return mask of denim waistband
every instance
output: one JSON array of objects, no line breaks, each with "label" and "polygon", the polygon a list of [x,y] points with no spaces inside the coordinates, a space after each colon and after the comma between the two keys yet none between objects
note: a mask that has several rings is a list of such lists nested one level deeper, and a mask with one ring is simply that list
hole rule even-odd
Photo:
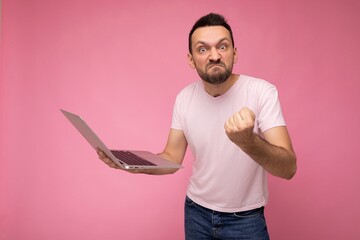
[{"label": "denim waistband", "polygon": [[231,214],[242,215],[244,216],[253,214],[259,212],[264,213],[264,206],[257,208],[243,211],[235,212],[223,212],[210,209],[202,206],[193,201],[192,199],[187,196],[186,195],[186,200],[188,203],[191,202],[191,204],[195,204],[200,207],[209,211],[216,213],[227,214]]}]

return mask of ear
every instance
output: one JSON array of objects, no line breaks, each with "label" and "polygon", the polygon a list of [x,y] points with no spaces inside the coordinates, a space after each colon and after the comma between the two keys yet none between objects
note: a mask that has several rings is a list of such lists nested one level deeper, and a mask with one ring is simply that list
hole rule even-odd
[{"label": "ear", "polygon": [[238,59],[237,48],[234,48],[234,63],[236,63]]},{"label": "ear", "polygon": [[190,53],[187,54],[188,62],[189,66],[194,69],[195,69],[195,65],[192,54]]}]

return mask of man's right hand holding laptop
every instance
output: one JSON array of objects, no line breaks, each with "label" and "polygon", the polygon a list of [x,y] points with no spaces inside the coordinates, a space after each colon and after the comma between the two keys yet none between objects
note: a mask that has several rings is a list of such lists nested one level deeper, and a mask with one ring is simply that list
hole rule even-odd
[{"label": "man's right hand holding laptop", "polygon": [[110,167],[116,169],[121,169],[131,173],[144,173],[142,172],[147,170],[135,169],[126,169],[122,168],[116,164],[109,158],[107,156],[101,149],[96,149],[96,151],[98,155],[100,160],[101,160]]}]

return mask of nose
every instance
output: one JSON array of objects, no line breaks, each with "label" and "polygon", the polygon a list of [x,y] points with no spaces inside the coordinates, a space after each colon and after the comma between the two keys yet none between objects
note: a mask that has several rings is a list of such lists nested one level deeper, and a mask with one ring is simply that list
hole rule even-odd
[{"label": "nose", "polygon": [[216,48],[212,48],[210,52],[209,59],[211,61],[218,61],[221,57],[221,56],[218,52]]}]

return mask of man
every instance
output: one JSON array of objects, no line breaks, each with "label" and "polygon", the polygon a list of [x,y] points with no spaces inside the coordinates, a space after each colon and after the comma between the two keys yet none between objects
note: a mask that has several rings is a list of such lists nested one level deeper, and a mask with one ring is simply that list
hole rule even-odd
[{"label": "man", "polygon": [[[230,27],[221,15],[211,13],[199,19],[193,27],[189,35],[189,46],[188,61],[190,66],[196,70],[202,80],[191,84],[183,89],[177,97],[174,108],[172,124],[167,143],[163,152],[158,154],[164,158],[181,164],[188,144],[194,155],[193,172],[189,182],[185,204],[185,231],[186,239],[265,239],[269,238],[263,211],[268,199],[266,172],[290,180],[296,172],[296,159],[282,113],[278,99],[276,88],[266,81],[242,75],[232,73],[232,68],[238,57]],[[160,174],[169,174],[177,170],[161,169],[163,170],[130,170],[135,173]],[[119,168],[99,150],[98,155],[105,163],[114,168]]]}]

